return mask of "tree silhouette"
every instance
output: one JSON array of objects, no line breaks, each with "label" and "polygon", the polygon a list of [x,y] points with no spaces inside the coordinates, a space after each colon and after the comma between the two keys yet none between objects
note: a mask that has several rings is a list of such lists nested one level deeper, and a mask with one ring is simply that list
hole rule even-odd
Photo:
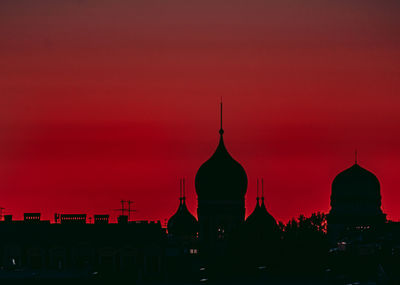
[{"label": "tree silhouette", "polygon": [[300,272],[317,271],[321,271],[326,261],[328,249],[328,244],[326,236],[327,222],[325,213],[317,212],[308,217],[301,215],[296,219],[291,219],[285,226],[283,223],[279,223],[279,227],[283,229],[282,237],[285,261],[286,261],[287,265],[292,266],[294,271]]}]

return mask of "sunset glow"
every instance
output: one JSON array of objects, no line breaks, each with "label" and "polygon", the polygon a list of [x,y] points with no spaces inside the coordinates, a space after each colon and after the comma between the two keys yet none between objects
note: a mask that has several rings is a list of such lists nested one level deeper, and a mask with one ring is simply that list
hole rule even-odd
[{"label": "sunset glow", "polygon": [[25,212],[41,212],[44,219],[53,219],[53,213],[117,214],[121,198],[134,200],[134,219],[166,220],[177,210],[179,199],[179,178],[187,178],[187,203],[191,213],[196,214],[195,175],[201,164],[211,156],[217,146],[219,137],[219,102],[222,95],[224,103],[224,140],[228,151],[245,168],[249,181],[246,199],[247,216],[255,205],[256,178],[263,176],[267,209],[278,220],[285,221],[297,215],[329,210],[330,187],[335,175],[353,164],[356,148],[360,165],[376,174],[381,183],[382,207],[389,219],[400,220],[398,167],[400,160],[400,79],[400,1],[280,1],[276,4],[265,1],[199,1],[135,1],[1,1],[0,10],[0,206],[18,218]]}]

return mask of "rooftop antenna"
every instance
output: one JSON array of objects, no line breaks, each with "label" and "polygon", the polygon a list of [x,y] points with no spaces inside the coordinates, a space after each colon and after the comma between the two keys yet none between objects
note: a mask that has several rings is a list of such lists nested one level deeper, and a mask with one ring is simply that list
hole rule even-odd
[{"label": "rooftop antenna", "polygon": [[[119,209],[114,209],[114,211],[121,211],[121,216],[124,216],[126,211],[127,213],[128,211],[128,219],[130,219],[130,213],[132,212],[136,212],[136,210],[131,209],[131,207],[130,205],[134,202],[130,200],[122,200],[120,201],[121,203],[121,208]],[[126,208],[125,207],[125,203],[128,204],[128,209]]]},{"label": "rooftop antenna", "polygon": [[125,201],[123,200],[121,200],[121,214],[124,215],[125,210],[124,205]]},{"label": "rooftop antenna", "polygon": [[357,164],[357,149],[355,149],[355,164]]},{"label": "rooftop antenna", "polygon": [[133,204],[133,201],[129,200],[126,201],[126,202],[128,205],[128,211],[127,209],[128,213],[128,221],[130,221],[131,217],[131,212],[136,212],[136,210],[131,209],[131,204]]},{"label": "rooftop antenna", "polygon": [[223,135],[224,132],[223,127],[223,107],[222,98],[221,96],[220,107],[220,129],[219,131],[220,135]]}]

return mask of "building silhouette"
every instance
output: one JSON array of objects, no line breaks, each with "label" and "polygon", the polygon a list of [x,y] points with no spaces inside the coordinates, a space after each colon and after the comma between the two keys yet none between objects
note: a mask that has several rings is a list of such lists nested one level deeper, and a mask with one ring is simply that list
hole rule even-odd
[{"label": "building silhouette", "polygon": [[354,165],[338,174],[332,182],[331,203],[331,209],[327,217],[328,223],[328,234],[331,241],[335,241],[346,236],[350,231],[381,227],[386,222],[386,215],[382,212],[381,205],[380,183],[377,177],[371,172],[361,167],[356,161]]},{"label": "building silhouette", "polygon": [[[396,274],[400,261],[400,223],[386,221],[386,217],[381,208],[380,182],[374,174],[360,166],[356,161],[354,165],[338,174],[332,182],[331,208],[326,221],[323,213],[314,214],[309,218],[302,216],[284,225],[278,224],[267,208],[268,196],[265,200],[263,179],[257,181],[257,194],[255,208],[245,220],[245,199],[248,181],[245,169],[230,155],[224,143],[221,104],[221,119],[218,146],[210,158],[199,167],[195,179],[195,188],[198,200],[197,219],[188,209],[186,203],[186,179],[180,179],[179,203],[175,213],[168,219],[167,228],[163,228],[160,222],[146,221],[130,221],[129,216],[123,214],[134,210],[124,208],[124,202],[130,205],[131,201],[121,201],[121,214],[115,223],[110,223],[109,215],[94,215],[93,224],[87,214],[55,214],[54,223],[41,219],[41,213],[25,213],[22,221],[14,221],[11,215],[5,215],[0,224],[0,280],[21,278],[50,279],[120,280],[138,283],[146,281],[157,282],[161,281],[202,282],[221,276],[226,280],[232,280],[240,275],[252,278],[262,272],[270,274],[278,272],[278,280],[287,274],[288,268],[300,275],[306,272],[319,273],[327,266],[331,275],[344,276],[355,276],[353,272],[358,272],[359,276],[384,267],[386,275],[392,274],[390,279],[400,281],[400,276]],[[329,248],[324,228],[327,222]],[[379,279],[372,273],[371,278]]]},{"label": "building silhouette", "polygon": [[[245,229],[248,234],[253,241],[276,241],[279,234],[279,229],[276,221],[274,217],[268,212],[266,208],[263,188],[262,184],[262,193],[260,198],[258,194],[258,188],[257,191],[256,204],[255,208],[251,214],[247,218],[245,222]],[[257,189],[259,182],[257,179]]]},{"label": "building silhouette", "polygon": [[222,122],[222,102],[221,105],[221,124],[219,132],[219,143],[213,155],[205,162],[200,167],[195,178],[195,186],[198,199],[198,207],[197,211],[199,224],[199,241],[211,247],[215,246],[218,242],[228,238],[230,234],[243,224],[245,217],[245,196],[247,189],[247,175],[243,167],[235,160],[231,156],[225,146],[223,137],[224,133]]},{"label": "building silhouette", "polygon": [[110,275],[124,278],[128,276],[131,281],[156,280],[162,277],[162,259],[164,255],[164,247],[165,233],[159,222],[139,221],[124,223],[108,223],[108,215],[96,215],[94,224],[89,224],[83,221],[84,214],[73,214],[61,215],[60,223],[51,223],[47,220],[41,220],[38,213],[26,213],[24,221],[12,220],[11,216],[0,222],[0,280],[17,279],[72,279],[89,280]]},{"label": "building silhouette", "polygon": [[174,238],[177,238],[185,240],[196,239],[198,232],[198,223],[195,217],[191,214],[187,208],[186,204],[185,185],[185,179],[180,179],[180,193],[179,204],[178,208],[176,212],[168,221],[167,227],[168,231],[168,235]]}]

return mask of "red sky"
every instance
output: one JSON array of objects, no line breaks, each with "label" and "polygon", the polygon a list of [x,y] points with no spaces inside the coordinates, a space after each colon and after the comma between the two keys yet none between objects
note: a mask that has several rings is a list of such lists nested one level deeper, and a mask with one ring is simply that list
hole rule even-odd
[{"label": "red sky", "polygon": [[247,213],[254,208],[256,177],[264,177],[267,206],[276,219],[284,221],[301,213],[329,210],[330,184],[337,173],[353,164],[355,147],[359,153],[359,164],[376,173],[381,183],[383,209],[391,219],[400,220],[399,164],[400,160],[400,79],[400,2],[360,0],[262,1],[30,1],[0,1],[0,205],[20,219],[23,212],[40,212],[49,220],[55,212],[76,213],[109,213],[115,216],[121,198],[135,200],[136,219],[159,219],[163,221],[175,212],[178,205],[179,178],[186,175],[188,182],[188,205],[193,213],[196,209],[194,178],[197,169],[213,153],[218,141],[219,98],[223,95],[225,140],[228,150],[246,169],[249,179]]}]

